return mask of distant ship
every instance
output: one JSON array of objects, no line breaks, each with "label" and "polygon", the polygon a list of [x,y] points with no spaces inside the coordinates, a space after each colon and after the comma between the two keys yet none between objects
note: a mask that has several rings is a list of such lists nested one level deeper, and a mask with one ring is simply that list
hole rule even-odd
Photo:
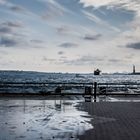
[{"label": "distant ship", "polygon": [[133,72],[130,74],[136,75],[140,75],[140,72],[136,72],[135,65],[133,65]]},{"label": "distant ship", "polygon": [[95,70],[94,71],[94,75],[100,75],[101,71],[102,70],[97,69]]}]

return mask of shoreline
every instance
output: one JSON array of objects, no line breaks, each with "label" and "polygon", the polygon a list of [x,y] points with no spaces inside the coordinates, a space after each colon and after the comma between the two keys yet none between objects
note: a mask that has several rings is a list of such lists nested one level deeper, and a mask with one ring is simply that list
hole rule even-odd
[{"label": "shoreline", "polygon": [[[83,97],[78,96],[74,98],[69,96],[52,96],[44,98],[38,97],[34,98],[28,98],[18,97],[8,98],[9,97],[0,98],[1,102],[1,111],[6,112],[1,114],[1,128],[4,127],[6,131],[14,131],[16,135],[14,137],[18,136],[20,137],[29,138],[30,135],[37,137],[40,136],[40,138],[45,139],[49,137],[57,139],[57,136],[65,140],[71,139],[78,140],[76,139],[83,140],[131,140],[136,139],[134,140],[139,140],[140,135],[139,131],[140,127],[140,112],[139,110],[140,106],[140,102],[134,102],[130,101],[128,102],[120,101],[110,102],[112,101],[107,101],[91,102],[85,102]],[[19,127],[23,133],[16,133]],[[16,114],[20,116],[20,119],[15,119]],[[46,129],[53,133],[49,135],[46,131]],[[9,115],[4,120],[3,117],[5,114]],[[62,128],[62,131],[58,128],[59,124]],[[21,126],[17,124],[20,122]],[[3,137],[7,137],[4,134]]]}]

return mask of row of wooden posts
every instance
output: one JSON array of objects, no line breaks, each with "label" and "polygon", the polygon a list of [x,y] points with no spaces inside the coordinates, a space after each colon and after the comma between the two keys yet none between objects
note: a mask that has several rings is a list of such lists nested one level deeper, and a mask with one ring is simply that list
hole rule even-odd
[{"label": "row of wooden posts", "polygon": [[[97,96],[98,95],[102,95],[100,94],[109,95],[140,95],[140,93],[135,93],[137,94],[131,93],[122,93],[120,94],[119,92],[113,93],[108,91],[108,88],[112,88],[116,87],[116,86],[120,88],[120,87],[125,89],[130,88],[135,88],[133,87],[140,89],[140,83],[96,83],[98,82],[90,83],[56,83],[49,83],[43,82],[45,83],[39,82],[21,82],[23,83],[15,82],[1,82],[0,85],[0,89],[2,89],[19,88],[19,89],[24,87],[25,88],[31,87],[33,88],[35,87],[42,88],[46,87],[44,88],[50,87],[55,88],[55,91],[42,91],[39,93],[29,94],[31,93],[18,93],[20,94],[14,93],[10,93],[6,92],[0,93],[0,95],[4,95],[2,96],[9,95],[43,95],[83,95],[85,98],[94,97],[95,101]],[[84,93],[64,93],[61,91],[66,89],[64,88],[68,88],[70,87],[79,88],[77,89],[83,88],[85,89]]]}]

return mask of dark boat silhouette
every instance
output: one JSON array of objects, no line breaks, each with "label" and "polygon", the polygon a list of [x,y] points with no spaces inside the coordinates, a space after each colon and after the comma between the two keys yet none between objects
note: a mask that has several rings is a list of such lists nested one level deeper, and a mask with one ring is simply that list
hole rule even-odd
[{"label": "dark boat silhouette", "polygon": [[100,75],[101,71],[102,70],[97,69],[95,70],[94,71],[94,75]]}]

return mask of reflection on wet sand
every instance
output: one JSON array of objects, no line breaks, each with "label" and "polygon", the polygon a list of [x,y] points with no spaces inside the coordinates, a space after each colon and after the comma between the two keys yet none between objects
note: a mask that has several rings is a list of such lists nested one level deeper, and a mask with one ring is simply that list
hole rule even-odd
[{"label": "reflection on wet sand", "polygon": [[58,139],[56,140],[63,139],[77,139],[76,137],[77,135],[81,135],[83,133],[87,130],[91,129],[94,127],[89,123],[91,119],[91,117],[86,112],[82,111],[78,111],[75,106],[79,103],[75,100],[1,100],[0,105],[0,129],[1,135],[1,139],[9,140],[18,139],[24,139],[28,140],[37,139]]}]

